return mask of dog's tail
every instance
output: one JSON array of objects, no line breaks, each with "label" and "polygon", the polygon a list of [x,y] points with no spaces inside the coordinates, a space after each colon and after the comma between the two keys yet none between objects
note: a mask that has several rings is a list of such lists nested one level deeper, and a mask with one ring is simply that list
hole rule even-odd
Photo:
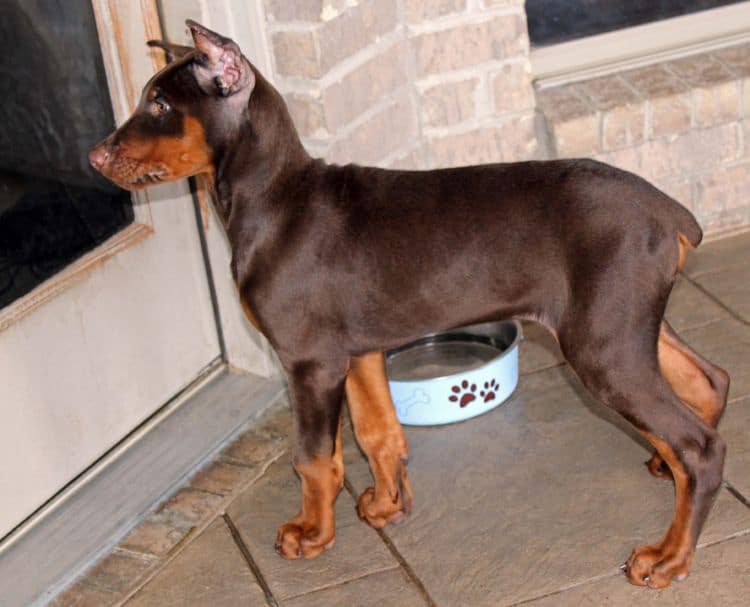
[{"label": "dog's tail", "polygon": [[703,237],[703,231],[695,217],[691,212],[677,201],[673,201],[676,207],[674,215],[675,215],[676,229],[688,242],[693,248],[697,247],[701,242]]}]

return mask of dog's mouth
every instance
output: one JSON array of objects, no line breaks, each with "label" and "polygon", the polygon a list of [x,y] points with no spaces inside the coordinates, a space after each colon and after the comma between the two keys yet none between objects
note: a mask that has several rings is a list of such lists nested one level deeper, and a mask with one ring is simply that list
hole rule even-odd
[{"label": "dog's mouth", "polygon": [[168,176],[168,172],[163,168],[155,168],[127,181],[126,183],[133,188],[139,188],[164,182]]}]

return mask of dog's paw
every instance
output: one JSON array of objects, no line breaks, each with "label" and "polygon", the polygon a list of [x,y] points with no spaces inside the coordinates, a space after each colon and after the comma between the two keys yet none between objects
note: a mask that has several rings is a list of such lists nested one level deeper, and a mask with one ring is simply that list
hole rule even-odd
[{"label": "dog's paw", "polygon": [[400,524],[410,514],[412,507],[412,495],[410,483],[407,476],[405,461],[401,460],[400,469],[397,475],[397,487],[389,492],[381,491],[380,496],[373,487],[367,488],[361,495],[358,501],[357,512],[360,519],[365,521],[374,528],[379,529],[388,524]]},{"label": "dog's paw", "polygon": [[305,526],[294,522],[290,522],[278,527],[275,545],[276,552],[285,559],[294,560],[300,558],[310,559],[316,557],[325,550],[332,548],[336,536],[322,537],[317,528],[313,527],[304,528]]},{"label": "dog's paw", "polygon": [[634,549],[629,558],[622,568],[631,583],[635,585],[644,586],[655,589],[667,587],[673,579],[677,581],[684,580],[688,575],[693,553],[681,556],[667,553],[660,544],[655,545],[641,546]]},{"label": "dog's paw", "polygon": [[655,452],[649,460],[644,464],[647,466],[648,470],[653,476],[666,480],[670,480],[673,478],[672,473],[669,467],[659,454]]}]

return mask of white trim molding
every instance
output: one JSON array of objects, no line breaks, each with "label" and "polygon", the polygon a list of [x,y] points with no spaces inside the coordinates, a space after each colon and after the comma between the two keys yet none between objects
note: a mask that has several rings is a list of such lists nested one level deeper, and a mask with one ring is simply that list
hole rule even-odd
[{"label": "white trim molding", "polygon": [[533,49],[530,54],[533,74],[538,87],[543,88],[591,78],[685,56],[709,51],[750,41],[750,0],[727,6],[588,37],[564,43]]}]

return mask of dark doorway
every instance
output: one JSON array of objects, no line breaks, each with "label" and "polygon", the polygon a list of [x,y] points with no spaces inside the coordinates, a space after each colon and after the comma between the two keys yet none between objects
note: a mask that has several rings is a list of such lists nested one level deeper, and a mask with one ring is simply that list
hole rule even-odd
[{"label": "dark doorway", "polygon": [[133,210],[129,194],[111,185],[89,167],[87,153],[90,147],[115,127],[104,71],[91,0],[2,0],[2,18],[0,22],[0,309],[12,302],[133,221]]}]

